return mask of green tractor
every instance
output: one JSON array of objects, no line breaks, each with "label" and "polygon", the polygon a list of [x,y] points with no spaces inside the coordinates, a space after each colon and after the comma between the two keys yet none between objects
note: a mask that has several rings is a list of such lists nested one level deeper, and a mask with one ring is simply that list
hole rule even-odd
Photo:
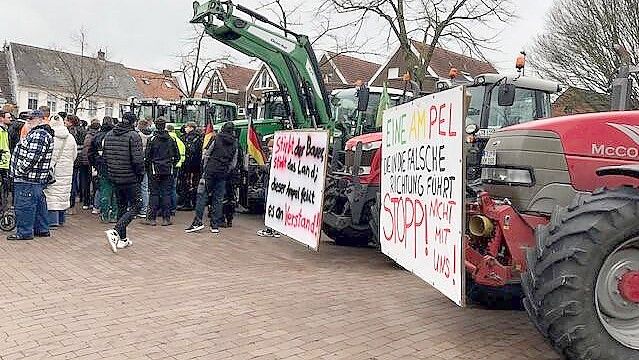
[{"label": "green tractor", "polygon": [[238,106],[231,102],[211,99],[197,98],[187,98],[171,104],[168,118],[169,123],[173,124],[176,129],[179,129],[188,122],[194,122],[199,128],[204,129],[209,123],[214,124],[221,124],[228,121],[235,121],[238,113]]}]

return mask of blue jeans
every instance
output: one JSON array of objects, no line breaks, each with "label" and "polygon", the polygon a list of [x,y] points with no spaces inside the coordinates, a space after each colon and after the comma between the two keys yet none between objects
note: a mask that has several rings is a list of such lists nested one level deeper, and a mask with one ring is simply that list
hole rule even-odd
[{"label": "blue jeans", "polygon": [[140,213],[143,214],[147,214],[149,205],[149,180],[147,172],[146,174],[145,172],[141,187],[142,207]]},{"label": "blue jeans", "polygon": [[93,206],[94,209],[99,209],[100,207],[100,190],[98,189],[96,189],[94,197]]},{"label": "blue jeans", "polygon": [[44,234],[49,232],[49,223],[46,199],[44,192],[45,184],[18,182],[14,182],[14,198],[16,221],[16,235],[21,238],[30,238],[37,234]]},{"label": "blue jeans", "polygon": [[151,177],[150,186],[150,210],[148,213],[149,220],[155,220],[158,215],[165,220],[170,220],[171,216],[171,196],[172,184],[174,184],[174,175],[155,175]]},{"label": "blue jeans", "polygon": [[193,224],[201,224],[204,214],[204,210],[210,201],[212,204],[212,214],[210,214],[210,226],[213,228],[218,228],[220,224],[225,220],[222,217],[222,202],[225,192],[225,180],[216,179],[215,181],[206,180],[205,187],[198,187],[196,198],[195,213]]},{"label": "blue jeans", "polygon": [[63,225],[65,222],[65,210],[49,210],[48,212],[49,222],[49,226],[56,226]]}]

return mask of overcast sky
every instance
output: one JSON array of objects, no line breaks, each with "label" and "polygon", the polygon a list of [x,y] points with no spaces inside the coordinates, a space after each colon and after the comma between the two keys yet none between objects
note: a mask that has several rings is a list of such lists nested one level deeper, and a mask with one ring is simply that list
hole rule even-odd
[{"label": "overcast sky", "polygon": [[[5,15],[0,23],[0,39],[43,47],[51,47],[74,51],[72,35],[82,28],[86,29],[89,44],[96,48],[107,49],[110,60],[122,63],[129,67],[156,71],[175,67],[177,54],[184,48],[192,29],[188,22],[192,15],[192,1],[187,0],[25,0],[0,0],[0,13]],[[552,0],[513,0],[516,5],[518,17],[499,34],[497,46],[501,51],[489,53],[488,58],[502,72],[514,71],[514,59],[520,50],[529,48],[535,35],[542,30],[548,9],[552,4]],[[229,52],[237,62],[251,65],[248,60],[211,41],[210,50],[215,53]],[[258,6],[260,0],[235,0],[241,4],[251,8]],[[309,23],[296,31],[311,34],[315,29]],[[282,0],[286,6],[288,0]],[[298,2],[291,0],[289,4]]]}]

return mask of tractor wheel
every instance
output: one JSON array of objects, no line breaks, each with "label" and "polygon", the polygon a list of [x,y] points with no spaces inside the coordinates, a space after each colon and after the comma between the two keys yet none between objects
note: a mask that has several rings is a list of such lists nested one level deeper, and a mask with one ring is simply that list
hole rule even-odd
[{"label": "tractor wheel", "polygon": [[335,244],[339,246],[364,247],[368,246],[369,240],[372,236],[370,229],[366,230],[360,230],[356,229],[351,226],[347,227],[341,231],[336,229],[325,223],[323,226],[323,230],[328,237],[334,240]]},{"label": "tractor wheel", "polygon": [[624,188],[596,190],[591,196],[580,199],[567,209],[560,209],[554,213],[550,223],[537,229],[537,248],[529,250],[527,255],[528,269],[523,277],[524,305],[533,323],[561,354],[569,359],[593,359],[620,360],[639,359],[639,189],[624,186]]},{"label": "tractor wheel", "polygon": [[466,296],[470,303],[479,305],[484,308],[495,310],[522,310],[522,300],[523,296],[520,284],[514,284],[501,287],[493,287],[477,284],[473,282],[470,276],[466,276]]}]

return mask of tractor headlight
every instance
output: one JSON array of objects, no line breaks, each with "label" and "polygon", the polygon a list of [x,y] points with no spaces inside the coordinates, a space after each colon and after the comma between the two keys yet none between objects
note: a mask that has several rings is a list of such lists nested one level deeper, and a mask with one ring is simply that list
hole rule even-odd
[{"label": "tractor headlight", "polygon": [[486,168],[482,168],[481,178],[483,182],[490,183],[497,183],[529,186],[533,185],[533,177],[531,171],[528,169],[500,168],[496,167],[488,167]]}]

